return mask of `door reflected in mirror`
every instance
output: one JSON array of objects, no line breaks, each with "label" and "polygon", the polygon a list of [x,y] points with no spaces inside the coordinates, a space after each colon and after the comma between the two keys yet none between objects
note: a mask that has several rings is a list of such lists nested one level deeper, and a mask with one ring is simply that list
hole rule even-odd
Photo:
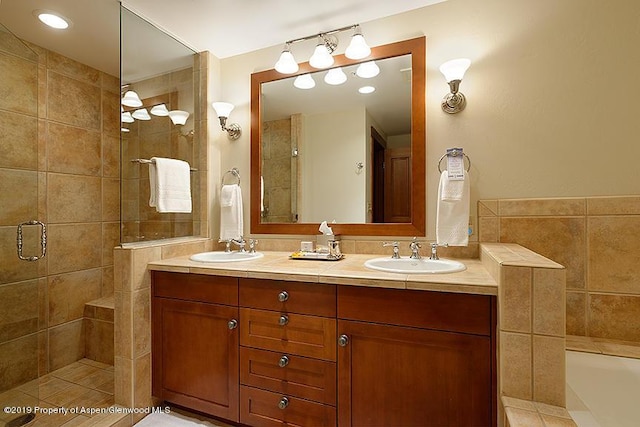
[{"label": "door reflected in mirror", "polygon": [[[300,63],[300,71],[294,75],[284,75],[270,70],[252,74],[252,182],[251,233],[316,234],[318,222],[337,222],[337,233],[363,235],[420,235],[424,234],[425,92],[425,37],[373,48],[371,57],[359,62],[338,55],[331,70],[317,70]],[[303,75],[314,82],[311,88],[303,89],[295,80]],[[376,72],[362,73],[365,65]]]}]

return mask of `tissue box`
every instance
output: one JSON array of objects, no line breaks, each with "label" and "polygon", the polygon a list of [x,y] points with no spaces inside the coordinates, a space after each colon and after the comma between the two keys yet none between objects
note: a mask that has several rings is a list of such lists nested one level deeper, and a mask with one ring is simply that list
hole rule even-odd
[{"label": "tissue box", "polygon": [[329,246],[328,242],[333,241],[340,240],[339,236],[335,235],[318,235],[316,241],[316,252],[323,253],[328,253],[329,251]]}]

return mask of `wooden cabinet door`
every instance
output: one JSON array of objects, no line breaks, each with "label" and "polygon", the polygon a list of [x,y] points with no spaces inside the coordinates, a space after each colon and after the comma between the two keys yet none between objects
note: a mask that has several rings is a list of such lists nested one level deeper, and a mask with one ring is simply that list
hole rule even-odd
[{"label": "wooden cabinet door", "polygon": [[161,399],[218,417],[237,422],[239,418],[239,367],[238,363],[239,345],[238,327],[230,328],[229,322],[238,319],[238,309],[234,307],[212,304],[161,298],[153,298],[153,394]]},{"label": "wooden cabinet door", "polygon": [[491,342],[489,337],[340,320],[338,324],[338,335],[348,337],[346,345],[338,347],[338,425],[343,426],[393,426],[482,427],[491,425],[492,402],[491,393]]}]

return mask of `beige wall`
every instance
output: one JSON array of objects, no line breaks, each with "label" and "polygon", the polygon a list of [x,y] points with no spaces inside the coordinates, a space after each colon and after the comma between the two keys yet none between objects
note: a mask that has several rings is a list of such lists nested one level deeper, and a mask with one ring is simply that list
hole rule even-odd
[{"label": "beige wall", "polygon": [[[427,237],[434,238],[435,203],[438,175],[436,162],[448,146],[463,146],[472,161],[472,207],[477,199],[639,194],[640,190],[636,161],[640,156],[640,144],[635,143],[640,127],[635,107],[624,95],[638,92],[640,82],[634,77],[640,74],[640,57],[634,54],[638,35],[637,17],[640,13],[640,2],[617,0],[615,4],[580,0],[449,0],[444,3],[370,22],[361,23],[366,38],[372,46],[423,35],[427,36]],[[220,151],[222,170],[238,165],[243,173],[250,168],[250,73],[273,67],[282,47],[278,46],[220,60],[220,73],[213,76],[224,83],[219,96],[236,105],[231,118],[244,129],[241,139],[231,144],[223,134],[212,143]],[[449,88],[437,68],[444,61],[458,57],[470,57],[472,64],[460,86],[468,101],[467,109],[458,115],[447,115],[440,109],[440,101]],[[313,42],[294,44],[294,53],[300,58],[313,49]],[[249,185],[244,185],[245,215],[249,219]],[[343,40],[337,52],[343,52],[346,44]],[[248,234],[249,220],[244,223]]]}]

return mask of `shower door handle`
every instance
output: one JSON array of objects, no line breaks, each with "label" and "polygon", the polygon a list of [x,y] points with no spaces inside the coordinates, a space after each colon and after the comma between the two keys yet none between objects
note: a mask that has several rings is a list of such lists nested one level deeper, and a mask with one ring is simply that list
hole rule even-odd
[{"label": "shower door handle", "polygon": [[[24,222],[18,225],[17,232],[17,251],[19,259],[32,262],[32,261],[36,261],[42,258],[46,255],[47,238],[46,233],[46,225],[42,222],[35,220]],[[41,252],[39,256],[24,256],[22,251],[23,245],[23,233],[22,228],[26,225],[39,225],[41,228]]]}]

